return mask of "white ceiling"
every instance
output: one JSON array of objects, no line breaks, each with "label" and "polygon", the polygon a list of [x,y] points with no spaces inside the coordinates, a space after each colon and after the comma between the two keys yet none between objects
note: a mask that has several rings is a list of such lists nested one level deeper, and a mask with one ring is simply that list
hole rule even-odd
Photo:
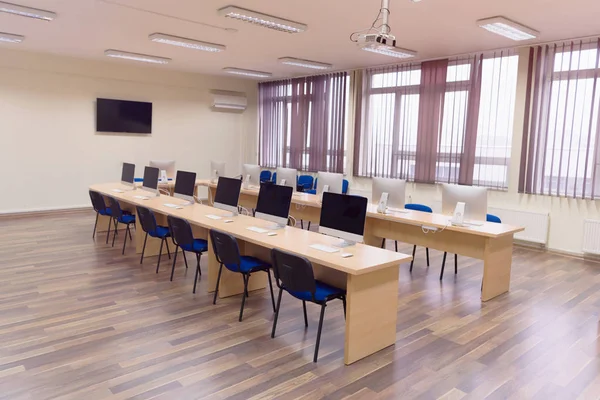
[{"label": "white ceiling", "polygon": [[[108,59],[102,53],[108,48],[172,58],[171,64],[155,67],[219,75],[225,66],[272,72],[277,77],[311,74],[311,70],[278,64],[277,59],[286,56],[309,59],[333,64],[335,70],[394,63],[396,59],[359,50],[349,39],[350,33],[369,27],[379,12],[380,0],[104,0],[9,0],[9,2],[56,12],[59,17],[51,23],[0,13],[0,31],[27,36],[25,42],[18,44],[0,44],[1,47],[95,59]],[[498,15],[502,15],[540,31],[539,42],[600,34],[598,23],[600,2],[595,0],[424,0],[416,4],[409,0],[391,0],[391,26],[398,46],[419,51],[418,60],[512,46],[518,43],[490,33],[476,26],[475,20]],[[217,16],[217,9],[230,4],[278,16],[307,24],[308,31],[297,34],[288,34]],[[220,53],[210,53],[149,42],[148,35],[157,32],[226,45],[227,51]],[[115,3],[141,9],[136,10],[106,2]],[[220,28],[235,28],[238,32],[229,32]],[[109,60],[118,63],[136,63],[123,60]],[[211,24],[219,27],[210,27],[202,24]]]}]

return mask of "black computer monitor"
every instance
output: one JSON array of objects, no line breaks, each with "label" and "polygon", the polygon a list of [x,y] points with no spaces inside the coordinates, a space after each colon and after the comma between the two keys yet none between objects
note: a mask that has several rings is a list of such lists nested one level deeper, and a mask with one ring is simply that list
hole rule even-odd
[{"label": "black computer monitor", "polygon": [[174,196],[192,202],[194,201],[194,193],[196,181],[196,173],[192,172],[182,171],[177,171],[174,192]]},{"label": "black computer monitor", "polygon": [[122,175],[121,179],[122,183],[129,186],[133,186],[134,184],[135,166],[135,164],[127,163],[123,163],[122,170]]},{"label": "black computer monitor", "polygon": [[365,197],[325,192],[323,196],[320,220],[319,232],[328,235],[338,237],[349,243],[363,242],[364,228],[368,201]]},{"label": "black computer monitor", "polygon": [[289,186],[284,186],[266,183],[262,183],[260,189],[256,209],[255,217],[273,222],[280,226],[284,226],[287,224],[291,202],[293,194],[293,188]]},{"label": "black computer monitor", "polygon": [[219,177],[214,202],[214,207],[220,209],[232,212],[237,214],[237,210],[242,181],[239,179],[223,177]]},{"label": "black computer monitor", "polygon": [[146,166],[144,170],[143,185],[143,189],[157,193],[158,191],[159,169],[154,167],[150,167]]}]

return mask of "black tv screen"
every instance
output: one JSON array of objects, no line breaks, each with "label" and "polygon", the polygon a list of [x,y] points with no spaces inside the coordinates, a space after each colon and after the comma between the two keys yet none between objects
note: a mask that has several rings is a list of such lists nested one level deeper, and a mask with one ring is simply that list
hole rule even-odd
[{"label": "black tv screen", "polygon": [[106,99],[97,98],[97,113],[96,128],[97,132],[137,133],[144,134],[150,134],[152,130],[152,103],[129,101]]}]

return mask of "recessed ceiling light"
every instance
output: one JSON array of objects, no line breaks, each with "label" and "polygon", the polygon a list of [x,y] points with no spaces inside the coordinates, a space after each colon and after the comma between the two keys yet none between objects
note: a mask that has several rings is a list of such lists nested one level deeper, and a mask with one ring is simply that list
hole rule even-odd
[{"label": "recessed ceiling light", "polygon": [[283,64],[296,66],[313,69],[322,70],[329,69],[333,67],[331,64],[324,63],[308,60],[301,59],[290,57],[283,57],[278,60]]},{"label": "recessed ceiling light", "polygon": [[168,64],[171,60],[170,58],[166,58],[154,56],[135,53],[127,52],[116,50],[106,50],[105,55],[109,57],[118,58],[149,63],[160,64]]},{"label": "recessed ceiling light", "polygon": [[206,51],[211,52],[219,52],[223,51],[227,48],[222,45],[199,41],[191,39],[174,36],[160,33],[154,33],[149,36],[149,39],[155,42],[198,50]]},{"label": "recessed ceiling light", "polygon": [[223,71],[227,73],[247,76],[259,78],[267,78],[272,76],[272,73],[252,70],[242,69],[230,67],[225,67],[227,68],[223,68]]},{"label": "recessed ceiling light", "polygon": [[222,16],[239,20],[255,24],[267,28],[289,33],[299,33],[307,30],[307,26],[304,24],[269,15],[254,11],[241,8],[234,6],[227,6],[218,10],[219,15]]},{"label": "recessed ceiling light", "polygon": [[21,16],[31,18],[43,20],[47,21],[51,21],[57,17],[57,14],[53,12],[37,9],[4,2],[0,1],[0,12],[3,12]]},{"label": "recessed ceiling light", "polygon": [[533,39],[539,36],[539,32],[530,28],[508,19],[504,17],[498,16],[477,21],[478,26],[496,34],[518,41]]},{"label": "recessed ceiling light", "polygon": [[0,42],[11,43],[21,43],[25,38],[24,36],[0,32]]}]

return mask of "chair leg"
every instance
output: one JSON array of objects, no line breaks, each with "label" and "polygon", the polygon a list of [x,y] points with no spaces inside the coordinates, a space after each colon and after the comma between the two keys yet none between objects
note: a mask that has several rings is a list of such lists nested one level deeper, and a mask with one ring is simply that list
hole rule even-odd
[{"label": "chair leg", "polygon": [[188,269],[188,265],[186,255],[184,250],[182,248],[182,252],[184,259],[186,269]]},{"label": "chair leg", "polygon": [[95,222],[93,233],[93,239],[95,238],[96,228],[97,230],[97,225],[99,217],[99,215],[100,214],[96,213],[96,217]]},{"label": "chair leg", "polygon": [[162,255],[162,253],[163,245],[165,241],[164,237],[161,241],[161,242],[158,259],[157,264],[156,273],[158,273],[161,261]]},{"label": "chair leg", "polygon": [[306,303],[303,299],[302,303],[303,305],[303,310],[305,325],[305,327],[308,327],[307,311],[306,307]]},{"label": "chair leg", "polygon": [[166,238],[164,238],[165,242],[168,255],[168,258],[171,259],[171,255],[168,243],[168,238],[164,237]]},{"label": "chair leg", "polygon": [[112,222],[112,218],[108,218],[108,224],[107,231],[106,244],[108,244],[108,242],[110,235]]},{"label": "chair leg", "polygon": [[316,343],[314,355],[313,362],[317,362],[319,348],[321,336],[323,322],[326,304],[322,304],[320,317],[318,329]]},{"label": "chair leg", "polygon": [[440,281],[442,280],[444,272],[445,265],[447,254],[447,252],[444,252],[442,264],[440,276]]},{"label": "chair leg", "polygon": [[177,257],[178,247],[180,246],[176,246],[175,253],[173,260],[172,269],[170,280],[171,282],[173,279],[174,271]]},{"label": "chair leg", "polygon": [[458,265],[457,258],[457,254],[454,255],[455,267],[455,276],[457,273],[457,263]]},{"label": "chair leg", "polygon": [[129,223],[127,226],[127,232],[129,236],[130,240],[132,240],[131,232]]},{"label": "chair leg", "polygon": [[115,239],[117,235],[118,222],[115,220],[114,226],[115,230],[113,236],[112,247],[114,247]]},{"label": "chair leg", "polygon": [[201,254],[197,253],[196,254],[197,262],[197,266],[196,270],[195,279],[194,285],[193,292],[195,295],[198,278],[201,274],[200,261]]},{"label": "chair leg", "polygon": [[303,221],[301,218],[301,229],[305,229],[303,227]]},{"label": "chair leg", "polygon": [[242,300],[239,317],[239,322],[243,321],[242,320],[244,307],[247,294],[248,277],[244,274],[242,274],[243,279],[244,283],[244,291],[243,295]]},{"label": "chair leg", "polygon": [[[140,259],[140,264],[144,263],[143,262],[144,254],[147,241],[148,235],[148,233],[146,233],[145,236],[143,248],[142,253]],[[161,244],[161,250],[162,248],[162,242]],[[160,262],[160,257],[159,259],[159,264]]]},{"label": "chair leg", "polygon": [[215,291],[213,299],[213,304],[216,304],[216,302],[219,286],[221,275],[223,267],[223,264],[221,264],[219,268],[218,276],[215,288]]},{"label": "chair leg", "polygon": [[385,248],[386,240],[385,238],[382,239],[381,248]]},{"label": "chair leg", "polygon": [[427,266],[428,267],[430,266],[429,257],[429,250],[430,249],[426,248],[426,252]]},{"label": "chair leg", "polygon": [[416,244],[413,248],[412,257],[410,268],[410,272],[412,272],[414,263],[414,259],[416,251],[416,246],[417,248]]},{"label": "chair leg", "polygon": [[309,220],[308,225],[308,226],[307,230],[311,231],[310,230],[311,223]]},{"label": "chair leg", "polygon": [[267,268],[266,272],[268,276],[270,292],[271,296],[273,310],[275,313],[275,305],[274,294],[273,289],[271,276],[269,268],[268,270]]},{"label": "chair leg", "polygon": [[276,328],[281,302],[283,290],[284,289],[280,288],[278,298],[275,314],[273,322],[273,324],[271,336],[273,339],[275,336]]},{"label": "chair leg", "polygon": [[398,252],[398,243],[399,242],[395,241],[395,251]]},{"label": "chair leg", "polygon": [[131,238],[130,231],[130,226],[131,225],[127,224],[126,231],[126,235],[124,235],[124,243],[122,251],[122,254],[123,256],[125,251],[127,239],[127,232]]},{"label": "chair leg", "polygon": [[342,297],[343,307],[344,315],[345,320],[346,318],[346,297],[344,297],[346,296]]}]

